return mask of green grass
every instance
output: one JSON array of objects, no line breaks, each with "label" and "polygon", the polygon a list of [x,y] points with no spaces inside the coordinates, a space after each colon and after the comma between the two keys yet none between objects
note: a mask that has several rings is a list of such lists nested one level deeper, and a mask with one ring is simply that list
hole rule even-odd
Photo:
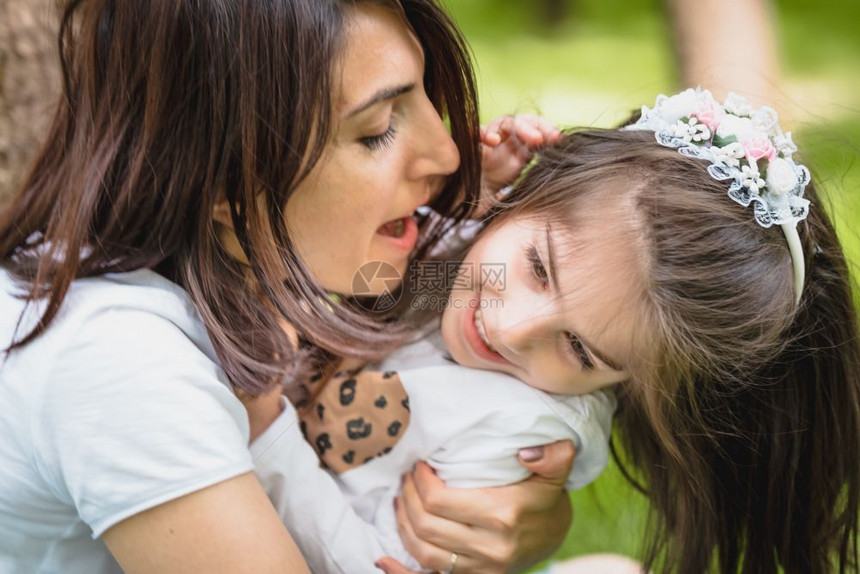
[{"label": "green grass", "polygon": [[[561,125],[611,127],[635,108],[652,103],[656,94],[677,91],[676,74],[670,37],[658,0],[569,0],[570,17],[550,27],[539,17],[536,0],[445,0],[472,45],[477,64],[482,115],[485,121],[502,113],[539,112]],[[860,105],[855,94],[860,92],[860,38],[855,26],[860,20],[860,3],[855,0],[832,0],[822,3],[799,0],[777,0],[776,21],[784,74],[784,100],[790,104],[796,141],[820,188],[824,190],[849,259],[856,268],[860,263],[860,152]],[[611,465],[592,487],[573,493],[574,525],[554,560],[594,552],[615,552],[639,557],[647,507],[646,499],[628,487],[616,466]]]}]

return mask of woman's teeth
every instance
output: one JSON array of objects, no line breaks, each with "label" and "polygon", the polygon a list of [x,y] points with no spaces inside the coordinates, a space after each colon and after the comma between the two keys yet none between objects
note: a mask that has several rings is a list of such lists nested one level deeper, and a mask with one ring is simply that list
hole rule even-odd
[{"label": "woman's teeth", "polygon": [[391,222],[385,224],[381,227],[380,232],[384,235],[391,236],[397,238],[402,237],[405,232],[406,228],[406,224],[404,218]]},{"label": "woman's teeth", "polygon": [[482,320],[482,312],[480,309],[476,309],[474,316],[474,323],[479,336],[485,345],[491,350],[495,352],[495,350],[490,343],[487,336]]}]

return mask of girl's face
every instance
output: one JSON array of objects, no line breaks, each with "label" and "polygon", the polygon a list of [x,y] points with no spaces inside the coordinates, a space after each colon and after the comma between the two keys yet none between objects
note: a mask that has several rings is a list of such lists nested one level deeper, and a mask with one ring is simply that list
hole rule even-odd
[{"label": "girl's face", "polygon": [[[614,232],[610,225],[586,225],[572,234],[541,221],[509,217],[487,230],[466,256],[458,281],[451,293],[442,321],[442,336],[455,362],[465,366],[509,373],[536,388],[559,394],[583,394],[621,382],[628,377],[624,369],[632,352],[629,334],[635,317],[632,303],[635,285],[630,242],[623,233]],[[475,277],[472,285],[468,280],[469,272]]]},{"label": "girl's face", "polygon": [[417,208],[428,203],[442,187],[446,177],[459,168],[459,153],[443,122],[424,90],[424,54],[418,41],[397,15],[380,6],[364,3],[356,6],[347,25],[344,51],[336,74],[333,107],[335,130],[325,154],[309,176],[295,191],[286,205],[287,224],[300,255],[321,285],[328,290],[350,294],[354,275],[363,264],[373,261],[384,261],[394,266],[403,275],[417,239],[417,227],[412,216]]}]

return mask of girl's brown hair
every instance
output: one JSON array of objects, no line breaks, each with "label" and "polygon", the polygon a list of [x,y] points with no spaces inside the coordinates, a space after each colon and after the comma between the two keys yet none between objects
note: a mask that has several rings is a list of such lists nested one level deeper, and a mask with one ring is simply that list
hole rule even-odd
[{"label": "girl's brown hair", "polygon": [[[48,300],[39,326],[16,341],[9,350],[25,345],[46,330],[58,312],[73,279],[150,267],[181,284],[190,294],[206,326],[222,364],[234,386],[255,394],[290,372],[298,355],[279,323],[287,319],[305,339],[334,354],[376,357],[400,339],[396,329],[349,305],[331,306],[297,255],[283,218],[283,209],[293,191],[320,158],[333,125],[331,105],[332,73],[343,43],[345,21],[358,0],[137,0],[73,0],[66,2],[59,41],[65,89],[45,145],[17,197],[0,215],[0,264],[29,286],[27,298]],[[470,60],[463,37],[434,0],[371,0],[397,11],[413,30],[426,52],[426,92],[448,122],[461,156],[461,166],[431,207],[455,220],[463,217],[478,193],[480,176],[476,95]],[[248,269],[228,256],[216,239],[212,211],[226,193],[236,234],[249,262]],[[424,251],[442,232],[423,221]]]},{"label": "girl's brown hair", "polygon": [[641,350],[628,366],[631,379],[620,387],[615,440],[634,469],[627,476],[642,486],[652,502],[645,567],[650,570],[696,574],[711,570],[752,574],[849,571],[857,566],[858,507],[860,492],[860,340],[846,262],[836,235],[813,184],[805,189],[813,209],[799,227],[806,264],[806,281],[799,306],[795,305],[791,259],[784,235],[778,227],[761,228],[752,213],[727,197],[727,184],[712,179],[705,163],[656,144],[653,132],[591,130],[567,134],[560,143],[544,150],[496,216],[518,212],[575,222],[578,206],[599,201],[605,193],[632,193],[635,214],[619,223],[618,214],[606,213],[605,226],[632,223],[631,242],[641,250],[642,295],[629,306],[638,316],[634,347]]}]

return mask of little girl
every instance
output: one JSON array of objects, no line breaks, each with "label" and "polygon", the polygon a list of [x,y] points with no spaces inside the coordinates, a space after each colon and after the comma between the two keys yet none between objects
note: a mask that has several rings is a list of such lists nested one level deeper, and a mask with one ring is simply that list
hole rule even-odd
[{"label": "little girl", "polygon": [[[629,479],[651,498],[652,518],[644,567],[654,571],[828,572],[856,565],[860,464],[860,341],[844,256],[804,168],[793,160],[796,148],[770,108],[755,110],[736,96],[719,105],[707,91],[689,90],[644,109],[638,121],[625,129],[576,131],[541,152],[537,162],[490,214],[485,228],[468,249],[436,333],[398,351],[381,364],[382,374],[345,365],[323,388],[299,415],[308,439],[331,470],[359,516],[374,524],[384,551],[407,561],[399,544],[392,500],[398,493],[400,475],[419,459],[427,459],[443,479],[461,486],[499,484],[523,479],[513,457],[518,448],[570,437],[578,447],[570,488],[592,481],[605,464],[611,413],[617,396],[616,445],[623,449]],[[448,548],[444,553],[419,557],[422,564],[442,571],[469,570],[470,557]],[[472,268],[476,281],[463,281],[463,270]],[[356,554],[354,571],[363,571],[362,558]],[[502,373],[478,373],[468,367]]]}]

